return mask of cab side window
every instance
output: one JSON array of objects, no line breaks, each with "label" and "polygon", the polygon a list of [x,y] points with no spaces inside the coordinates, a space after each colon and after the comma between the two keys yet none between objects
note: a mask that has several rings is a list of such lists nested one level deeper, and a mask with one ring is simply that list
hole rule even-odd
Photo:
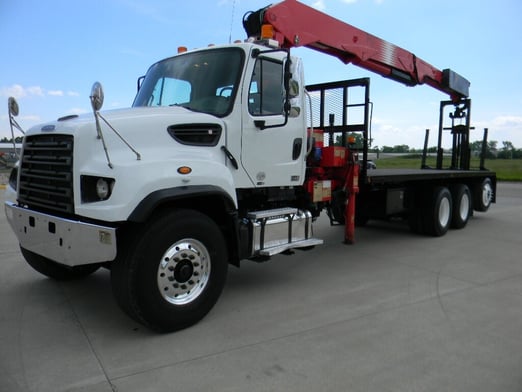
[{"label": "cab side window", "polygon": [[254,70],[249,89],[248,103],[249,111],[253,116],[276,115],[280,115],[283,113],[284,101],[283,78],[283,64],[279,62],[274,61],[263,58],[259,58],[255,65]]}]

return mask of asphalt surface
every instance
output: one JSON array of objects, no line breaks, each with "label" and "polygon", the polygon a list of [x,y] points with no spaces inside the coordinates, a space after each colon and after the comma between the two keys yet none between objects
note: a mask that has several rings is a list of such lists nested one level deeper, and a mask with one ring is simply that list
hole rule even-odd
[{"label": "asphalt surface", "polygon": [[24,262],[2,211],[0,217],[0,391],[94,391],[380,391],[522,391],[522,259],[521,254],[522,184],[499,184],[497,203],[485,214],[475,214],[465,229],[451,232],[439,239],[414,235],[401,223],[369,222],[368,226],[357,230],[355,245],[342,245],[343,226],[331,227],[326,219],[321,219],[315,229],[316,236],[324,239],[326,244],[306,252],[298,251],[292,256],[277,256],[263,265],[245,261],[240,269],[231,268],[224,293],[211,313],[196,326],[171,334],[156,334],[132,321],[120,311],[112,297],[108,270],[101,270],[80,282],[58,283],[39,275]]}]

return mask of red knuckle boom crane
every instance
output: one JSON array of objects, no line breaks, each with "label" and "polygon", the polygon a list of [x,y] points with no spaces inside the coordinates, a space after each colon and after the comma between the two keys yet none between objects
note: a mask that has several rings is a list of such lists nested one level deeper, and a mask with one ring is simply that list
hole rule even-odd
[{"label": "red knuckle boom crane", "polygon": [[282,48],[299,47],[303,46],[338,58],[345,64],[350,63],[409,86],[426,84],[449,95],[454,103],[469,96],[469,90],[470,82],[464,77],[449,69],[440,70],[419,58],[414,54],[387,41],[368,33],[295,0],[285,0],[277,4],[268,6],[255,12],[245,15],[243,22],[245,30],[250,37],[262,37],[263,24],[272,26],[272,38],[276,40]]}]

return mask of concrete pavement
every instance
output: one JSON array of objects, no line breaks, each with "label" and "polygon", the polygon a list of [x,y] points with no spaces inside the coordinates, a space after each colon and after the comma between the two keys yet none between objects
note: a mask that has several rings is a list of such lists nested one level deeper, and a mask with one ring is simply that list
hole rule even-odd
[{"label": "concrete pavement", "polygon": [[522,391],[522,263],[521,258],[522,184],[500,184],[496,204],[485,214],[476,214],[464,230],[452,231],[440,239],[413,235],[400,223],[370,222],[367,227],[357,229],[357,243],[352,246],[342,244],[343,226],[330,227],[326,219],[321,219],[316,227],[316,236],[324,239],[326,244],[311,251],[276,257],[263,265],[245,261],[240,269],[231,267],[224,293],[211,313],[197,325],[177,333],[158,335],[127,318],[117,306],[111,294],[109,272],[102,270],[79,282],[58,283],[39,275],[24,262],[2,210],[0,220],[0,391],[69,391],[118,392],[152,391]]}]

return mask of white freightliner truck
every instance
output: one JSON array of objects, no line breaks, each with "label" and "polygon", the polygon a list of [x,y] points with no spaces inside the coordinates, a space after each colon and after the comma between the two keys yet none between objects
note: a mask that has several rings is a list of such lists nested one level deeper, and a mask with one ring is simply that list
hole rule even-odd
[{"label": "white freightliner truck", "polygon": [[[434,236],[443,236],[450,227],[463,228],[474,211],[485,211],[495,199],[496,175],[483,166],[476,170],[469,169],[470,101],[468,97],[469,82],[451,70],[440,71],[406,51],[293,0],[287,0],[246,15],[243,22],[249,38],[244,42],[180,52],[151,66],[139,85],[133,108],[100,112],[104,94],[99,84],[94,85],[91,96],[94,115],[68,116],[30,129],[26,134],[18,166],[11,173],[5,207],[7,218],[18,238],[24,259],[36,270],[56,280],[84,277],[102,267],[110,268],[114,295],[122,309],[136,320],[158,331],[173,331],[196,323],[213,307],[223,289],[229,264],[239,266],[241,259],[264,260],[295,248],[309,249],[323,242],[312,235],[313,220],[325,210],[332,224],[345,224],[345,242],[354,242],[354,223],[362,224],[369,219],[400,217],[407,219],[413,231]],[[442,102],[436,167],[413,170],[367,170],[370,113],[369,78],[305,86],[302,60],[290,55],[290,47],[305,46],[337,57],[407,85],[427,84],[449,94],[452,99]],[[454,141],[449,166],[445,168],[442,135],[450,134]],[[18,110],[15,100],[9,100],[11,124]],[[449,125],[442,119],[446,107],[452,108]],[[355,145],[351,136],[359,133],[362,146]]]}]

